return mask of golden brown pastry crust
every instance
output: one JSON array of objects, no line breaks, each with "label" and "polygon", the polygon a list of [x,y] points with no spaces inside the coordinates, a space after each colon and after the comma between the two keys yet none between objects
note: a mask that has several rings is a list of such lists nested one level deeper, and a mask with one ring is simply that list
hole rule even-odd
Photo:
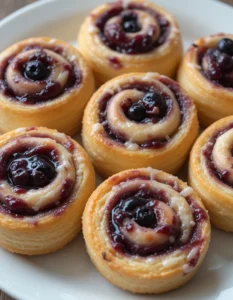
[{"label": "golden brown pastry crust", "polygon": [[[56,206],[43,212],[35,211],[33,215],[13,212],[1,203],[0,214],[0,246],[12,252],[29,255],[35,255],[49,253],[57,250],[63,247],[75,237],[81,228],[81,219],[84,207],[88,198],[95,188],[95,177],[93,168],[86,153],[79,144],[67,136],[54,130],[40,127],[41,128],[22,128],[5,134],[0,137],[0,151],[10,143],[16,139],[18,144],[25,139],[29,139],[33,137],[41,140],[40,136],[44,137],[49,144],[56,142],[57,146],[56,150],[60,147],[68,149],[60,149],[64,152],[69,151],[69,162],[64,159],[57,167],[57,176],[49,185],[38,190],[30,190],[23,194],[18,194],[18,198],[25,200],[31,198],[37,205],[41,205],[41,201],[50,195],[43,192],[48,188],[55,198],[56,190],[62,189],[62,185],[58,186],[55,185],[57,178],[62,176],[61,173],[67,165],[70,169],[69,163],[75,170],[75,182],[72,190],[65,200]],[[6,180],[1,180],[1,185],[0,192],[2,200],[5,198],[3,187],[7,185]],[[38,198],[36,193],[44,193],[44,197]],[[60,198],[56,198],[49,201],[56,202]],[[36,199],[32,198],[36,195]],[[38,147],[42,146],[39,143]]]},{"label": "golden brown pastry crust", "polygon": [[[98,83],[103,83],[110,79],[125,73],[136,72],[158,72],[167,76],[171,77],[175,75],[177,68],[182,57],[182,44],[180,32],[178,25],[174,17],[169,12],[153,3],[141,0],[134,0],[130,1],[119,1],[115,6],[123,6],[125,11],[129,8],[131,4],[140,5],[157,12],[167,20],[170,24],[171,29],[165,43],[151,51],[144,53],[132,55],[118,52],[110,48],[104,44],[99,36],[99,29],[96,27],[95,22],[100,16],[113,7],[113,3],[104,4],[93,10],[85,20],[80,29],[78,37],[78,46],[80,51],[88,61],[94,73],[94,75]],[[142,25],[146,24],[143,20]],[[132,33],[129,34],[131,39]]]},{"label": "golden brown pastry crust", "polygon": [[233,39],[233,35],[227,34],[218,34],[199,39],[194,42],[186,53],[184,57],[178,72],[178,81],[188,94],[194,101],[197,107],[200,123],[205,127],[220,119],[233,114],[233,94],[231,90],[220,85],[217,85],[208,79],[203,75],[201,71],[201,67],[198,61],[198,53],[206,48],[211,48],[215,47],[220,39],[224,38],[228,38]]},{"label": "golden brown pastry crust", "polygon": [[[16,57],[21,54],[23,49],[27,47],[33,47],[38,46],[44,49],[60,48],[62,52],[57,58],[63,60],[65,59],[67,63],[76,67],[81,71],[81,83],[64,92],[56,98],[39,104],[25,104],[10,98],[0,90],[0,108],[1,112],[0,127],[0,132],[3,133],[20,127],[37,126],[45,126],[49,128],[53,128],[70,135],[73,135],[81,129],[81,123],[84,109],[89,99],[94,91],[94,81],[92,72],[82,55],[72,46],[64,41],[45,37],[40,37],[38,38],[32,38],[16,43],[4,51],[0,55],[0,63],[5,63],[5,61],[12,57]],[[65,81],[65,79],[60,76],[56,81]],[[13,75],[15,71],[13,67]],[[16,86],[13,81],[13,85]],[[30,51],[35,51],[35,49]]]},{"label": "golden brown pastry crust", "polygon": [[[209,245],[210,233],[210,227],[208,215],[200,199],[194,191],[178,178],[163,172],[148,168],[144,169],[128,170],[117,174],[108,179],[98,187],[89,199],[84,211],[83,220],[83,231],[87,249],[92,261],[100,273],[108,280],[115,285],[123,289],[136,293],[162,293],[179,287],[187,282],[195,273],[203,260]],[[183,227],[180,225],[180,236],[184,237],[184,232],[188,232],[183,246],[158,255],[155,251],[147,255],[133,255],[119,247],[113,240],[118,241],[118,239],[114,239],[109,230],[108,221],[116,216],[109,215],[109,208],[114,201],[118,201],[118,194],[124,193],[131,185],[135,189],[134,181],[139,190],[144,188],[141,186],[142,181],[147,192],[154,188],[166,191],[168,201],[166,204],[162,201],[158,200],[157,206],[162,205],[159,213],[173,212],[174,216],[178,216],[179,220]],[[157,228],[152,229],[139,226],[133,219],[129,220],[126,215],[123,222],[124,226],[119,228],[125,237],[127,234],[132,237],[132,243],[138,243],[133,241],[140,241],[146,240],[145,244],[149,245],[156,239],[155,243],[160,243],[164,237],[162,234],[157,240],[156,238],[159,230],[155,234],[150,231],[156,232]],[[178,241],[172,236],[170,236],[167,246]],[[165,228],[169,223],[169,216],[167,221],[162,221]],[[132,226],[128,233],[126,229],[129,224]],[[158,227],[161,226],[159,217],[157,216]],[[196,241],[194,236],[198,232],[199,235]],[[151,236],[146,237],[149,229]],[[137,252],[138,247],[132,248]],[[191,201],[191,206],[186,201]],[[191,207],[195,208],[193,213]],[[114,211],[110,209],[110,214]]]},{"label": "golden brown pastry crust", "polygon": [[232,170],[232,153],[233,135],[232,131],[233,125],[233,117],[229,116],[214,123],[203,132],[196,142],[192,150],[189,165],[189,181],[191,185],[201,198],[205,206],[209,212],[211,223],[218,228],[226,231],[233,232],[233,207]]},{"label": "golden brown pastry crust", "polygon": [[[192,102],[173,80],[155,73],[130,73],[113,79],[98,89],[89,102],[85,110],[83,122],[83,130],[82,135],[84,146],[98,172],[105,176],[108,176],[126,169],[141,167],[152,167],[172,173],[177,172],[187,158],[189,151],[197,136],[198,132],[198,121],[195,107]],[[138,93],[133,86],[140,82],[142,87],[155,85],[155,89],[159,91],[164,90],[173,100],[173,110],[170,115],[159,122],[155,124],[149,123],[144,125],[133,122],[123,115],[121,105],[127,97],[134,97],[135,93]],[[105,121],[101,119],[101,107],[106,103],[105,96],[112,94],[109,104],[111,100],[111,105],[106,112],[106,120],[111,123],[112,127],[119,136],[124,136],[124,141],[120,142],[111,138],[106,131]],[[156,140],[158,138],[162,139],[166,145],[156,148],[138,146],[146,143],[152,139]],[[181,112],[177,102],[176,90],[180,93],[180,103],[183,107]],[[122,90],[125,85],[131,86],[126,91]],[[137,94],[141,97],[145,92]],[[173,91],[169,85],[174,87]]]}]

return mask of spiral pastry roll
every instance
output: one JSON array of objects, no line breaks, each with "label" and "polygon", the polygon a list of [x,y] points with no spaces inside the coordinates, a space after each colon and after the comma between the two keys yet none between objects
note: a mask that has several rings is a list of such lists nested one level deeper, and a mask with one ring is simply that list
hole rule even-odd
[{"label": "spiral pastry roll", "polygon": [[41,37],[42,38],[33,38],[19,42],[0,53],[0,109],[1,113],[0,124],[0,134],[20,127],[37,126],[45,126],[49,128],[53,128],[70,135],[74,134],[81,129],[81,123],[85,106],[94,91],[94,80],[91,70],[82,56],[75,48],[63,41],[54,39]]},{"label": "spiral pastry roll", "polygon": [[194,191],[178,178],[163,172],[150,168],[143,168],[124,171],[113,176],[108,179],[98,187],[89,199],[83,214],[83,231],[87,249],[92,261],[100,273],[108,280],[117,286],[135,293],[162,293],[176,288],[187,282],[195,273],[203,260],[209,245],[210,233],[210,227],[208,215],[200,199]]},{"label": "spiral pastry roll", "polygon": [[5,134],[0,137],[0,246],[12,252],[30,255],[42,254],[52,252],[63,247],[74,238],[81,228],[81,218],[86,201],[95,188],[95,178],[93,168],[86,153],[79,144],[64,134],[50,129],[33,127],[31,128],[21,128]]},{"label": "spiral pastry roll", "polygon": [[203,132],[196,142],[191,153],[189,171],[189,178],[191,186],[192,186],[202,199],[209,212],[211,222],[218,228],[229,232],[233,232],[233,171],[233,117],[229,116],[216,122]]},{"label": "spiral pastry roll", "polygon": [[152,3],[141,0],[124,0],[111,3],[103,4],[92,11],[82,25],[78,37],[78,45],[81,52],[86,58],[94,72],[97,82],[102,83],[110,79],[119,75],[131,72],[157,72],[169,76],[174,76],[179,63],[182,57],[182,43],[179,28],[174,17],[164,9]]},{"label": "spiral pastry roll", "polygon": [[93,96],[89,102],[84,113],[83,128],[83,143],[99,173],[105,176],[108,176],[126,169],[149,166],[169,172],[174,173],[179,169],[186,159],[190,149],[198,133],[198,124],[196,110],[192,102],[182,90],[177,83],[167,77],[154,73],[130,73],[113,79],[101,87]]},{"label": "spiral pastry roll", "polygon": [[198,110],[201,124],[205,127],[222,118],[233,114],[233,95],[232,91],[233,85],[233,35],[219,34],[214,35],[199,39],[193,44],[191,46],[185,55],[178,74],[178,81],[180,84],[194,100]]}]

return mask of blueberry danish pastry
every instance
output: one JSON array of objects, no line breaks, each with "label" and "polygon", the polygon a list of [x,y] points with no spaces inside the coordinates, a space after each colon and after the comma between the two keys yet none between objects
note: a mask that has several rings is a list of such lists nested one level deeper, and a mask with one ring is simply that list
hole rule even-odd
[{"label": "blueberry danish pastry", "polygon": [[34,127],[30,128],[21,128],[5,134],[0,137],[0,246],[12,252],[30,255],[42,254],[52,252],[63,247],[74,238],[81,228],[81,218],[84,207],[88,198],[95,188],[95,177],[93,168],[86,153],[79,144],[64,134],[51,129]]},{"label": "blueberry danish pastry", "polygon": [[89,102],[85,110],[83,124],[83,142],[86,149],[98,172],[105,176],[111,175],[127,169],[150,166],[171,173],[177,172],[187,158],[190,150],[198,134],[198,124],[196,110],[192,101],[180,87],[176,82],[167,77],[154,73],[129,73],[131,74],[122,75],[111,80],[99,88]]},{"label": "blueberry danish pastry", "polygon": [[191,46],[185,55],[178,74],[178,81],[180,84],[194,101],[197,107],[201,124],[206,127],[212,123],[222,118],[233,114],[233,95],[232,91],[233,85],[233,35],[221,34],[218,34],[202,38],[196,41]]},{"label": "blueberry danish pastry", "polygon": [[164,9],[153,3],[141,0],[124,0],[111,3],[104,4],[94,9],[86,19],[81,27],[78,38],[78,45],[81,52],[86,58],[94,72],[97,82],[102,83],[110,79],[119,75],[131,72],[157,72],[169,76],[174,76],[179,63],[182,57],[182,45],[180,32],[176,21],[174,17]]},{"label": "blueberry danish pastry", "polygon": [[208,215],[200,199],[194,191],[178,178],[158,170],[148,168],[146,169],[137,169],[124,171],[113,176],[108,179],[98,187],[89,199],[84,211],[83,222],[84,236],[88,252],[92,261],[100,273],[113,284],[126,290],[136,293],[162,293],[179,287],[187,282],[194,275],[204,258],[208,248],[210,237],[210,225]]},{"label": "blueberry danish pastry", "polygon": [[205,206],[209,212],[211,222],[217,227],[226,231],[233,232],[233,168],[233,117],[229,116],[216,122],[206,129],[198,139],[193,148],[191,153],[189,171],[189,178],[191,186],[192,186],[202,199]]},{"label": "blueberry danish pastry", "polygon": [[81,123],[84,109],[89,99],[94,91],[94,80],[91,70],[82,56],[75,48],[63,41],[54,39],[41,37],[42,38],[33,38],[19,42],[4,51],[0,54],[0,132],[3,133],[20,127],[37,126],[43,126],[56,129],[67,134],[72,135],[81,129]]}]

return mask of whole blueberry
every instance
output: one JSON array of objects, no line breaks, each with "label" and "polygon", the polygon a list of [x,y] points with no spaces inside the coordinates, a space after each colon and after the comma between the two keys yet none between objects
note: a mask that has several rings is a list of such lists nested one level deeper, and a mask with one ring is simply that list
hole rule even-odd
[{"label": "whole blueberry", "polygon": [[232,40],[228,38],[224,38],[222,39],[218,42],[217,47],[221,52],[226,53],[230,55],[233,55],[233,40]]},{"label": "whole blueberry", "polygon": [[11,181],[12,181],[14,185],[19,186],[26,186],[28,184],[30,177],[30,176],[26,168],[20,168],[20,167],[13,170],[10,167],[10,175]]},{"label": "whole blueberry", "polygon": [[146,110],[142,103],[136,102],[138,103],[133,103],[129,108],[127,114],[128,117],[132,120],[138,122],[142,121],[146,116]]},{"label": "whole blueberry", "polygon": [[134,33],[140,31],[141,28],[140,27],[138,23],[137,17],[136,15],[131,13],[128,13],[123,15],[123,25],[122,23],[123,29],[124,31],[130,33]]},{"label": "whole blueberry", "polygon": [[161,95],[160,93],[156,92],[150,92],[146,94],[145,95],[142,100],[142,101],[147,110],[153,110],[154,107],[158,107],[159,109],[158,117],[163,117],[166,113],[167,108],[166,103],[164,99]]},{"label": "whole blueberry", "polygon": [[225,53],[221,53],[216,59],[219,66],[222,70],[231,70],[233,67],[233,61],[231,56]]},{"label": "whole blueberry", "polygon": [[146,227],[148,228],[156,226],[157,222],[155,213],[154,213],[153,209],[148,208],[144,207],[145,208],[139,208],[137,209],[135,214],[134,219],[140,226]]},{"label": "whole blueberry", "polygon": [[45,65],[41,62],[37,60],[33,61],[30,61],[26,64],[24,73],[26,78],[27,78],[34,81],[42,80],[46,78],[47,76],[47,69]]}]

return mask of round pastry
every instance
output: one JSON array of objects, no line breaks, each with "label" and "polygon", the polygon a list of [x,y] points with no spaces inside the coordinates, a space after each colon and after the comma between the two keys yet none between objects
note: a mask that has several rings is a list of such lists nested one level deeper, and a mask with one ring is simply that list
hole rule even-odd
[{"label": "round pastry", "polygon": [[86,201],[95,188],[95,177],[93,168],[86,153],[79,144],[64,134],[50,129],[39,127],[33,127],[31,128],[21,128],[5,134],[0,137],[0,246],[12,252],[23,254],[32,255],[48,253],[58,250],[64,246],[74,238],[81,228],[81,218]]},{"label": "round pastry", "polygon": [[226,231],[233,232],[233,168],[233,117],[229,116],[216,122],[206,129],[198,139],[193,148],[191,154],[189,170],[189,178],[191,186],[192,186],[202,199],[205,206],[209,211],[210,219],[214,226]]},{"label": "round pastry", "polygon": [[53,128],[70,135],[73,135],[81,129],[81,123],[84,109],[87,103],[94,91],[94,80],[91,70],[82,56],[75,48],[63,41],[49,38],[42,37],[40,38],[32,38],[17,43],[7,49],[0,54],[0,109],[1,113],[0,124],[0,134],[20,127],[37,126],[45,126],[49,128]]},{"label": "round pastry", "polygon": [[83,124],[83,142],[86,149],[98,172],[105,176],[108,176],[126,169],[150,166],[171,173],[177,172],[187,158],[192,145],[198,134],[198,124],[196,110],[194,105],[190,98],[184,93],[177,83],[167,77],[154,73],[130,73],[113,79],[101,87],[93,96],[89,102],[85,110]]},{"label": "round pastry", "polygon": [[187,282],[194,275],[205,256],[210,241],[210,227],[208,215],[200,199],[194,191],[178,178],[163,172],[150,168],[123,171],[108,179],[98,187],[89,199],[85,208],[83,218],[83,231],[87,249],[92,261],[100,273],[108,280],[117,286],[135,293],[162,293],[177,288]]},{"label": "round pastry", "polygon": [[111,3],[103,4],[92,11],[82,25],[78,37],[78,43],[79,49],[89,63],[94,72],[97,82],[102,83],[110,79],[119,75],[131,72],[157,72],[171,77],[175,75],[179,63],[182,57],[182,44],[181,37],[178,25],[174,17],[164,9],[158,6],[153,3],[142,0],[124,0]]},{"label": "round pastry", "polygon": [[199,39],[194,44],[193,43],[185,55],[178,73],[178,81],[182,87],[186,90],[190,97],[194,100],[198,110],[201,124],[205,127],[222,118],[233,114],[233,94],[232,90],[233,86],[233,35],[218,34]]}]

